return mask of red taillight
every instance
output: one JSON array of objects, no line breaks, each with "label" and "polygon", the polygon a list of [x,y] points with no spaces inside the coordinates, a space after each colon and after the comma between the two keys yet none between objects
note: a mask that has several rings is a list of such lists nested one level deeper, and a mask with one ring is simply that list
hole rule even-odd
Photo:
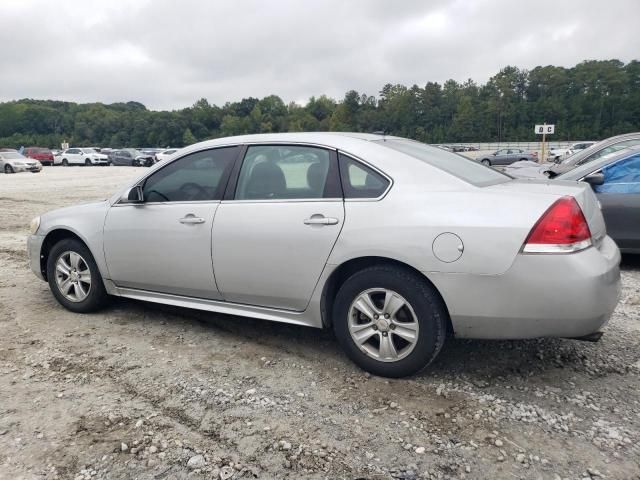
[{"label": "red taillight", "polygon": [[523,249],[524,253],[553,253],[574,252],[591,246],[591,233],[581,208],[573,197],[565,196],[556,201],[542,216],[534,226],[526,239]]}]

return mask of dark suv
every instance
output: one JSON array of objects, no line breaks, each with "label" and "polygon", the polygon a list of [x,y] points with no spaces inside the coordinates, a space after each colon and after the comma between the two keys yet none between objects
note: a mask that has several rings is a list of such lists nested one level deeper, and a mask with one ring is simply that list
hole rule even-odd
[{"label": "dark suv", "polygon": [[54,158],[53,154],[50,149],[41,147],[26,147],[23,153],[25,157],[37,160],[43,165],[47,165],[52,166],[54,163]]}]

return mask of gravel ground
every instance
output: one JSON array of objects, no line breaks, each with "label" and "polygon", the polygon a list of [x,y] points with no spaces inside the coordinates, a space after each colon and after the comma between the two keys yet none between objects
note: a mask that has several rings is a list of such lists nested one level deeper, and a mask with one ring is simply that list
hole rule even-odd
[{"label": "gravel ground", "polygon": [[93,479],[116,478],[161,479],[271,478],[354,479],[419,478],[640,479],[640,258],[624,258],[622,300],[598,344],[566,340],[503,342],[449,340],[437,361],[418,376],[398,381],[366,375],[346,359],[329,332],[119,299],[100,314],[80,315],[68,312],[55,302],[47,286],[29,272],[25,244],[29,219],[49,209],[105,197],[141,171],[132,167],[53,168],[38,174],[0,175],[0,479]]}]

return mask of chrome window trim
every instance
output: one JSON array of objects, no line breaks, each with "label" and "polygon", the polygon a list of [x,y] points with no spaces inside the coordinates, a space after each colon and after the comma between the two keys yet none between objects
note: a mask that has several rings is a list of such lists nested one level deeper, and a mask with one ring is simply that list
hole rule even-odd
[{"label": "chrome window trim", "polygon": [[131,207],[129,206],[138,207],[153,205],[191,205],[216,204],[220,204],[222,200],[205,200],[201,201],[192,201],[158,202],[129,203],[119,201],[111,207]]},{"label": "chrome window trim", "polygon": [[310,198],[288,199],[260,199],[252,200],[254,199],[234,200],[224,200],[220,203],[227,204],[244,204],[267,203],[310,203],[333,202],[342,202],[343,198],[336,197],[334,198]]},{"label": "chrome window trim", "polygon": [[380,196],[373,198],[344,198],[344,202],[374,202],[382,200],[387,194],[392,187],[394,183],[393,178],[388,175],[377,167],[366,161],[348,152],[338,149],[338,155],[342,154],[348,157],[357,163],[360,163],[364,165],[379,174],[384,178],[388,180],[389,184],[385,190]]}]

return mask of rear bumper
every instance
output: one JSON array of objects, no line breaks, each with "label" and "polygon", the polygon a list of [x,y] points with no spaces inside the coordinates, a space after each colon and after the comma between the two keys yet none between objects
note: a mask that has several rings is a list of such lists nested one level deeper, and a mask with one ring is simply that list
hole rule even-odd
[{"label": "rear bumper", "polygon": [[36,276],[42,280],[44,279],[41,268],[41,253],[42,245],[44,241],[45,236],[35,235],[30,235],[27,239],[27,248],[29,259],[30,268]]},{"label": "rear bumper", "polygon": [[490,276],[458,274],[426,274],[441,292],[449,310],[456,337],[484,339],[519,339],[543,337],[581,337],[596,332],[605,325],[617,305],[620,293],[619,250],[611,238],[605,237],[598,248],[593,247],[573,254],[549,255],[520,254],[508,271],[501,275]]}]

